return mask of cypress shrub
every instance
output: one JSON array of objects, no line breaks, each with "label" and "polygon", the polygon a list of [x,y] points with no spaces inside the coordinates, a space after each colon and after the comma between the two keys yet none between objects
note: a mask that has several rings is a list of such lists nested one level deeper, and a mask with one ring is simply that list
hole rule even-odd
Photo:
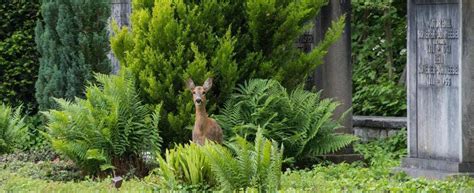
[{"label": "cypress shrub", "polygon": [[184,142],[190,139],[191,133],[189,127],[193,122],[193,105],[190,92],[185,91],[185,79],[192,78],[199,85],[208,77],[214,77],[215,87],[207,94],[208,102],[208,112],[213,113],[230,95],[235,86],[251,78],[272,78],[282,83],[285,87],[292,88],[305,81],[308,75],[322,62],[322,58],[330,44],[336,40],[342,32],[343,19],[335,21],[333,29],[329,31],[324,40],[308,53],[302,52],[294,44],[302,34],[312,26],[311,20],[315,17],[322,6],[326,4],[327,0],[278,1],[258,0],[211,0],[207,1],[175,0],[133,0],[133,11],[131,17],[132,29],[115,27],[115,34],[111,41],[111,47],[121,64],[130,67],[135,76],[143,98],[149,104],[158,104],[163,102],[163,111],[165,115],[160,124],[163,129],[163,136],[165,144],[173,142]]},{"label": "cypress shrub", "polygon": [[37,22],[35,31],[36,35],[35,39],[40,56],[40,66],[38,78],[36,84],[36,98],[41,110],[53,108],[57,106],[52,97],[63,98],[72,100],[75,96],[83,96],[85,83],[93,77],[92,72],[106,73],[110,72],[110,65],[107,55],[108,50],[107,27],[107,20],[110,14],[110,4],[109,0],[96,0],[92,1],[74,0],[42,0],[40,11],[43,19]]}]

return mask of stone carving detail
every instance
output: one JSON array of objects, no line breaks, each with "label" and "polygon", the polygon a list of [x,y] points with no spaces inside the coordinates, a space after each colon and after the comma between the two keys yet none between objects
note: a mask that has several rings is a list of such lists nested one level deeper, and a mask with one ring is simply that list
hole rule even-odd
[{"label": "stone carving detail", "polygon": [[444,87],[448,87],[453,86],[456,77],[458,77],[459,71],[459,67],[453,56],[453,46],[457,46],[459,37],[459,30],[454,25],[452,18],[431,18],[422,20],[417,25],[417,37],[420,50],[419,49],[418,54],[424,54],[428,56],[427,58],[419,58],[418,63],[419,85],[421,86]]},{"label": "stone carving detail", "polygon": [[311,51],[314,43],[314,37],[311,31],[310,31],[308,32],[307,32],[300,37],[297,42],[297,47],[303,51],[307,53]]}]

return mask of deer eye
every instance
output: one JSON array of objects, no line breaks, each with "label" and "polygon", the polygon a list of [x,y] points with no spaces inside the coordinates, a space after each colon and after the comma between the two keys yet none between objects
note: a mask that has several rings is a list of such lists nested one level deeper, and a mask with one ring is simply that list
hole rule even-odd
[{"label": "deer eye", "polygon": [[207,93],[206,92],[202,92],[203,95]]},{"label": "deer eye", "polygon": [[196,94],[194,90],[192,93],[192,94]]}]

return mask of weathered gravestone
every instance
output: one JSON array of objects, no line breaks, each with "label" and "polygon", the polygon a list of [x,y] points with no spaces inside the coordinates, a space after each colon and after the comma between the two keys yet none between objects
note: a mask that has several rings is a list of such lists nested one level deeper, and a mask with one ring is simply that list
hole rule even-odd
[{"label": "weathered gravestone", "polygon": [[402,161],[402,170],[413,176],[422,176],[430,178],[442,178],[453,175],[474,175],[474,1],[470,0],[408,0],[409,11],[408,18],[408,129],[408,157]]}]

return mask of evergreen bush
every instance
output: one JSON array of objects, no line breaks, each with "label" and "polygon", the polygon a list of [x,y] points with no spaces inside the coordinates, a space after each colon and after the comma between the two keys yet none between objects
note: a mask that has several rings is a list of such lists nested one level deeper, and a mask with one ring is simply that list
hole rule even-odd
[{"label": "evergreen bush", "polygon": [[39,4],[38,0],[22,1],[14,0],[12,1],[3,1],[0,5],[0,94],[0,103],[6,103],[14,105],[24,104],[28,110],[35,110],[36,106],[36,101],[34,97],[34,84],[36,80],[38,71],[38,53],[35,48],[34,37],[33,38],[35,22],[38,17]]},{"label": "evergreen bush", "polygon": [[41,56],[39,60],[40,64],[38,79],[36,83],[36,98],[41,110],[45,110],[57,107],[53,98],[63,98],[71,100],[78,96],[83,96],[85,86],[87,81],[93,80],[93,72],[108,73],[110,70],[110,63],[107,57],[108,48],[107,25],[107,20],[110,15],[110,0],[104,0],[84,1],[82,0],[41,0],[41,12],[42,20],[38,21],[35,31],[35,39],[38,50]]},{"label": "evergreen bush", "polygon": [[185,79],[192,78],[199,84],[209,77],[213,77],[216,85],[208,95],[209,112],[213,113],[230,95],[237,84],[252,78],[272,78],[291,88],[305,81],[307,77],[321,62],[326,50],[339,36],[343,30],[343,18],[335,22],[323,40],[310,53],[305,53],[294,46],[297,39],[312,26],[312,21],[327,0],[278,1],[258,0],[213,0],[205,1],[161,0],[132,0],[133,11],[131,17],[131,28],[115,29],[115,35],[111,40],[111,47],[121,64],[130,67],[138,80],[138,85],[146,102],[150,104],[157,104],[163,102],[163,112],[166,116],[160,124],[166,129],[163,133],[165,143],[170,145],[174,142],[187,142],[192,134],[187,127],[193,123],[193,105],[190,94],[185,88]]},{"label": "evergreen bush", "polygon": [[123,175],[129,172],[135,171],[135,175],[142,176],[146,175],[148,169],[145,164],[146,152],[154,153],[159,150],[161,139],[158,132],[158,126],[160,105],[152,114],[146,106],[142,105],[136,91],[133,79],[129,72],[123,71],[120,76],[110,75],[95,75],[100,85],[91,85],[86,88],[86,99],[76,98],[74,102],[70,102],[64,99],[56,99],[59,105],[59,110],[51,110],[44,113],[48,120],[47,130],[45,134],[56,151],[70,159],[87,174],[96,175],[105,174],[101,171],[114,170],[116,175]]}]

